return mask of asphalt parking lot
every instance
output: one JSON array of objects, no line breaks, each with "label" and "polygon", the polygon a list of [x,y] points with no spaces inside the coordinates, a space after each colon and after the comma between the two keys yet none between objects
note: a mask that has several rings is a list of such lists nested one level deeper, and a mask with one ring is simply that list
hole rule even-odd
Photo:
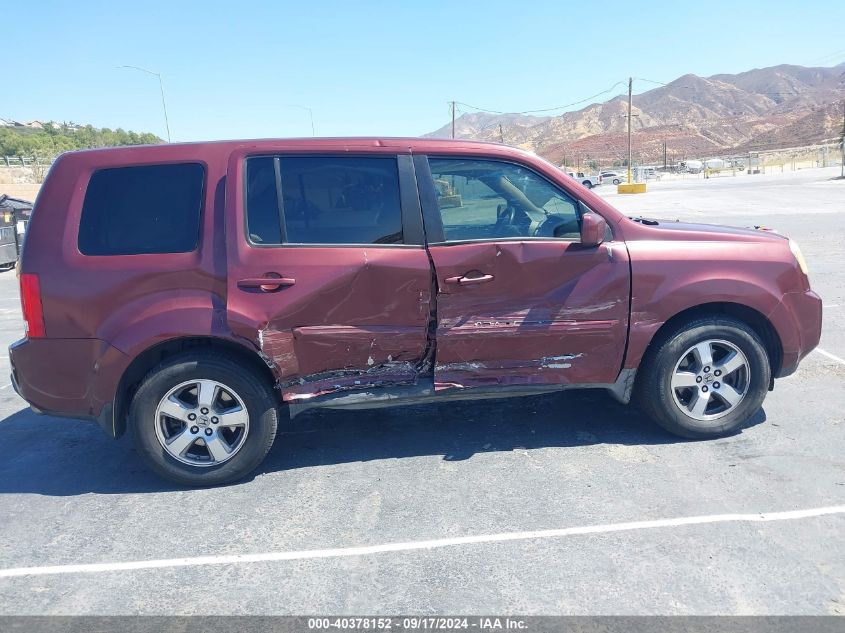
[{"label": "asphalt parking lot", "polygon": [[[642,196],[618,196],[611,186],[597,190],[626,213],[744,226],[763,224],[795,237],[811,266],[811,281],[826,303],[821,351],[812,353],[794,376],[779,381],[752,425],[731,438],[691,443],[666,434],[634,409],[621,406],[599,392],[571,392],[534,398],[422,406],[364,412],[309,411],[285,428],[258,474],[239,484],[216,489],[188,490],[168,486],[145,469],[127,437],[114,442],[93,424],[35,416],[0,378],[0,608],[1,614],[457,614],[845,614],[845,181],[830,181],[839,168],[780,175],[660,182]],[[14,272],[0,274],[0,344],[18,339],[22,328]],[[127,568],[121,564],[195,557],[209,558]],[[10,570],[38,567],[41,575],[9,575]],[[761,513],[797,512],[758,522]],[[97,568],[62,569],[55,566],[94,564]],[[700,521],[663,521],[704,516]],[[262,554],[251,560],[224,558]],[[9,370],[4,354],[0,372]]]}]

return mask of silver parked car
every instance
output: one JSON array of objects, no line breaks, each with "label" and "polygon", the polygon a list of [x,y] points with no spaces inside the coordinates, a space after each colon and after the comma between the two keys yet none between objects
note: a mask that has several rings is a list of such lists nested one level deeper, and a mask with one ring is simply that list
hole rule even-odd
[{"label": "silver parked car", "polygon": [[626,182],[627,180],[627,175],[612,171],[601,172],[602,179],[610,182],[615,185]]}]

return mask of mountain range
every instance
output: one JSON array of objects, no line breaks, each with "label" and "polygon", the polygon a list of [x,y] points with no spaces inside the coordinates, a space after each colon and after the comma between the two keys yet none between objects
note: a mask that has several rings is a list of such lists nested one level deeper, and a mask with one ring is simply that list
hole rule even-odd
[{"label": "mountain range", "polygon": [[[809,67],[781,65],[734,74],[720,74],[704,78],[690,73],[632,98],[634,161],[662,162],[664,141],[669,159],[702,158],[802,146],[840,140],[843,130],[843,101],[845,97],[845,67],[845,62],[835,67]],[[596,160],[603,163],[620,162],[627,157],[627,95],[620,96],[557,116],[541,117],[524,114],[494,114],[481,111],[463,114],[455,120],[455,137],[504,142],[533,151],[556,163]],[[425,136],[447,138],[451,136],[451,123]]]}]

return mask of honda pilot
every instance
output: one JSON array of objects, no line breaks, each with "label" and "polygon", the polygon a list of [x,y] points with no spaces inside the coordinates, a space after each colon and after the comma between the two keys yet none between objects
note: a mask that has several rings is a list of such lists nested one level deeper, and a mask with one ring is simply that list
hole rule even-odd
[{"label": "honda pilot", "polygon": [[714,438],[739,431],[760,408],[775,379],[790,375],[820,340],[822,302],[810,288],[805,261],[794,241],[773,232],[628,218],[553,165],[532,154],[502,145],[470,141],[361,138],[211,142],[103,149],[66,153],[55,162],[36,202],[18,269],[26,334],[10,348],[13,386],[37,413],[94,420],[114,439],[129,431],[141,456],[158,474],[183,485],[212,485],[235,481],[256,469],[272,446],[280,420],[317,406],[350,410],[448,400],[526,396],[564,389],[602,389],[624,404],[633,398],[658,425],[685,438]]}]

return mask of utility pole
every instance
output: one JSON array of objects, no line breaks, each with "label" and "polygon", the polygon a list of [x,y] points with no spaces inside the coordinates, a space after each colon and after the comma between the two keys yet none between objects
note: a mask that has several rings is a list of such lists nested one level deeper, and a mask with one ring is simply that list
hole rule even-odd
[{"label": "utility pole", "polygon": [[663,143],[663,165],[664,171],[666,170],[667,166],[667,144],[665,140]]},{"label": "utility pole", "polygon": [[455,137],[455,103],[454,99],[451,103],[451,138],[454,139]]},{"label": "utility pole", "polygon": [[845,101],[843,101],[843,127],[842,150],[841,173],[841,178],[845,178]]},{"label": "utility pole", "polygon": [[629,78],[628,95],[628,105],[627,124],[628,128],[627,132],[628,136],[628,164],[627,181],[629,184],[633,182],[632,175],[632,81],[632,77]]},{"label": "utility pole", "polygon": [[499,129],[500,137],[500,141],[503,145],[505,143],[504,138],[502,125],[503,124],[499,123],[498,127]]}]

